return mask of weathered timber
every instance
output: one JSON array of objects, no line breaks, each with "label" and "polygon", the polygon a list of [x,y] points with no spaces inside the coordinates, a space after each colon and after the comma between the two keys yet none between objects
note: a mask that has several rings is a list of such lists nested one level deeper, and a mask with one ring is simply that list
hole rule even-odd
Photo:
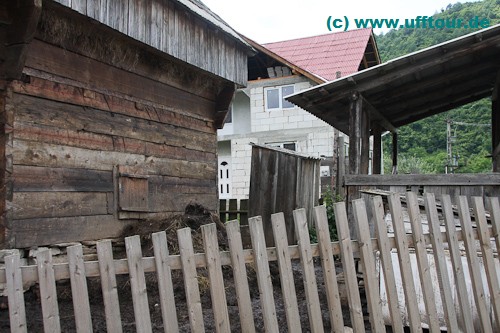
[{"label": "weathered timber", "polygon": [[372,170],[372,174],[381,174],[383,160],[382,162],[382,130],[380,125],[376,123],[373,127],[373,147]]},{"label": "weathered timber", "polygon": [[13,188],[15,192],[46,192],[50,191],[65,192],[114,192],[113,186],[112,173],[109,171],[102,171],[82,169],[64,168],[51,168],[30,166],[16,165],[13,174]]},{"label": "weathered timber", "polygon": [[31,166],[66,168],[78,168],[107,171],[111,171],[114,165],[132,165],[137,166],[143,169],[145,173],[199,179],[212,179],[216,172],[216,165],[215,161],[210,163],[193,162],[181,160],[175,160],[164,158],[148,157],[143,155],[91,150],[64,146],[45,144],[29,141],[16,140],[12,149],[14,160],[19,164]]},{"label": "weathered timber", "polygon": [[2,11],[6,11],[6,16],[3,23],[6,27],[6,32],[1,38],[2,42],[0,46],[0,57],[2,61],[0,64],[0,78],[9,80],[14,79],[20,79],[28,51],[28,46],[35,34],[42,10],[42,2],[39,0],[23,0],[21,1],[7,1],[2,4]]},{"label": "weathered timber", "polygon": [[77,81],[70,83],[68,79],[51,77],[51,80],[35,76],[43,73],[36,73],[36,71],[31,71],[29,83],[18,81],[12,81],[12,88],[14,92],[27,95],[40,97],[52,100],[85,106],[137,118],[156,121],[173,125],[209,133],[214,133],[215,129],[212,120],[195,114],[190,114],[188,110],[172,110],[160,105],[153,106],[135,101],[130,96],[122,95],[110,92],[105,93],[101,90],[95,88],[91,88],[87,85]]},{"label": "weathered timber", "polygon": [[161,104],[170,109],[175,110],[180,108],[201,115],[211,118],[215,107],[215,102],[202,98],[190,93],[136,74],[117,69],[95,60],[67,51],[61,53],[59,48],[35,39],[30,45],[30,50],[26,62],[26,66],[71,79],[80,81],[99,88],[119,92]]},{"label": "weathered timber", "polygon": [[210,134],[191,130],[157,122],[133,118],[107,111],[55,102],[23,95],[14,95],[13,103],[18,110],[15,117],[15,121],[33,125],[34,124],[49,126],[75,131],[81,131],[99,134],[104,134],[156,143],[182,147],[215,153],[216,147],[214,136]]},{"label": "weathered timber", "polygon": [[107,215],[114,203],[107,201],[110,196],[106,193],[82,192],[15,192],[12,206],[9,215],[13,220],[52,217],[88,216],[91,215]]},{"label": "weathered timber", "polygon": [[46,245],[83,240],[93,240],[97,237],[107,235],[104,237],[120,237],[127,224],[113,217],[113,215],[97,215],[93,216],[68,217],[54,218],[39,218],[10,221],[9,228],[9,234],[15,237],[9,240],[13,247],[21,248],[32,246],[33,244]]},{"label": "weathered timber", "polygon": [[432,186],[444,186],[448,185],[461,186],[486,185],[500,185],[500,175],[493,173],[491,174],[459,174],[437,175],[424,175],[420,174],[407,175],[403,174],[399,175],[346,175],[344,179],[345,185],[374,186],[384,186],[388,185],[405,186],[413,185]]}]

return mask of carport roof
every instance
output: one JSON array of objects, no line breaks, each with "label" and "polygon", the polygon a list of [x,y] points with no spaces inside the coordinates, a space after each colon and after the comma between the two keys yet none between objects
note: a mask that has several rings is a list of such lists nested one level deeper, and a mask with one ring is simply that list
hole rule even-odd
[{"label": "carport roof", "polygon": [[493,89],[500,75],[500,24],[418,51],[390,61],[286,97],[286,99],[315,115],[345,133],[349,133],[349,107],[352,96],[359,94],[363,96],[364,102],[370,104],[375,110],[371,115],[371,122],[379,122],[387,129],[393,129],[474,101],[492,95]]}]

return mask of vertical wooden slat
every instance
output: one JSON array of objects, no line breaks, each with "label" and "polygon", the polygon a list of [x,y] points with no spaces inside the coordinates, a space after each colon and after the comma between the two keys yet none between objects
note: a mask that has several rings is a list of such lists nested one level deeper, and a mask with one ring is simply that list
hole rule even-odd
[{"label": "vertical wooden slat", "polygon": [[204,332],[204,326],[201,302],[196,267],[194,257],[194,253],[191,235],[191,228],[184,228],[177,230],[178,241],[184,279],[184,282],[191,329],[194,332]]},{"label": "vertical wooden slat", "polygon": [[404,289],[405,298],[410,328],[414,332],[422,332],[421,321],[417,302],[414,281],[405,231],[399,194],[393,193],[389,196],[389,202],[392,219],[392,222],[396,240],[396,247],[398,251],[398,257]]},{"label": "vertical wooden slat", "polygon": [[207,265],[208,274],[209,274],[210,289],[215,322],[216,332],[230,332],[230,326],[224,284],[221,265],[217,235],[216,225],[214,223],[203,225],[201,228]]},{"label": "vertical wooden slat", "polygon": [[296,293],[290,256],[288,250],[288,242],[284,216],[282,213],[271,214],[271,219],[278,261],[282,291],[285,307],[287,323],[289,332],[300,332],[300,318],[298,308]]},{"label": "vertical wooden slat", "polygon": [[428,261],[427,252],[420,214],[420,208],[417,199],[417,194],[414,192],[408,192],[406,193],[408,212],[409,214],[417,261],[419,275],[422,288],[429,327],[431,332],[440,332],[440,327],[437,315],[437,310],[429,263]]},{"label": "vertical wooden slat", "polygon": [[243,252],[242,240],[238,221],[234,220],[226,223],[226,229],[230,251],[231,261],[232,268],[237,300],[238,302],[240,322],[241,329],[243,333],[255,333],[255,325],[253,319],[253,314],[247,275]]},{"label": "vertical wooden slat", "polygon": [[474,332],[474,328],[472,316],[472,310],[469,301],[462,260],[461,253],[458,240],[455,233],[455,229],[456,229],[450,196],[444,193],[441,198],[448,243],[453,270],[454,271],[457,294],[461,312],[460,318],[463,318],[462,329],[468,332]]},{"label": "vertical wooden slat", "polygon": [[398,300],[398,294],[396,289],[396,285],[391,254],[391,249],[387,233],[387,229],[383,214],[385,214],[382,200],[380,196],[376,196],[371,198],[372,213],[374,218],[375,235],[377,240],[384,277],[385,286],[388,299],[388,305],[391,318],[392,327],[394,332],[403,332],[403,325],[401,317],[403,313]]},{"label": "vertical wooden slat", "polygon": [[298,243],[301,264],[303,272],[305,292],[311,330],[311,332],[323,332],[324,330],[317,286],[313,259],[308,229],[309,229],[305,209],[301,208],[293,211],[293,214]]},{"label": "vertical wooden slat", "polygon": [[330,234],[327,215],[325,206],[318,206],[314,208],[314,217],[318,240],[319,249],[324,278],[325,288],[327,296],[329,314],[332,327],[332,332],[339,333],[344,333],[344,324],[341,305],[340,298],[336,276],[335,264],[331,245]]},{"label": "vertical wooden slat", "polygon": [[116,279],[115,270],[113,260],[112,246],[110,240],[105,240],[97,243],[97,251],[99,263],[99,268],[101,279],[101,285],[105,309],[106,321],[106,326],[107,332],[120,333],[122,332],[121,319]]},{"label": "vertical wooden slat", "polygon": [[491,197],[489,198],[488,198],[490,205],[491,213],[490,211],[491,217],[491,223],[493,232],[493,236],[495,240],[496,244],[497,251],[500,251],[500,206],[498,197]]},{"label": "vertical wooden slat", "polygon": [[365,332],[364,321],[356,273],[352,246],[349,232],[349,228],[346,207],[344,202],[339,202],[334,204],[334,210],[336,219],[339,242],[341,250],[341,257],[348,298],[352,324],[354,332]]},{"label": "vertical wooden slat", "polygon": [[482,197],[473,197],[472,201],[479,238],[480,245],[482,253],[483,264],[484,264],[490,295],[490,303],[492,304],[495,321],[500,330],[500,288],[492,250],[490,234],[486,218],[486,215]]},{"label": "vertical wooden slat", "polygon": [[385,332],[386,330],[382,316],[381,308],[380,293],[377,278],[375,273],[376,271],[374,260],[374,252],[371,244],[370,231],[365,203],[363,199],[358,199],[353,201],[353,211],[358,231],[358,242],[365,285],[366,294],[369,312],[371,327],[372,332]]},{"label": "vertical wooden slat", "polygon": [[20,333],[27,332],[26,316],[24,298],[22,278],[22,274],[20,266],[20,258],[19,254],[13,254],[5,257],[6,288],[8,299],[10,324],[11,332],[16,332]]},{"label": "vertical wooden slat", "polygon": [[77,332],[92,332],[92,324],[89,299],[87,285],[83,256],[82,245],[78,244],[67,248],[68,262],[69,265],[71,288],[74,308],[76,328]]},{"label": "vertical wooden slat", "polygon": [[168,261],[169,254],[167,240],[165,231],[152,233],[152,241],[154,249],[155,261],[158,280],[158,284],[159,292],[163,323],[165,333],[175,333],[179,332],[178,322],[174,294],[171,271]]},{"label": "vertical wooden slat", "polygon": [[466,250],[470,276],[472,281],[472,287],[477,309],[482,332],[487,333],[492,332],[492,328],[487,308],[484,287],[481,278],[479,261],[477,255],[476,241],[475,241],[472,228],[472,224],[469,211],[469,207],[466,196],[459,196],[457,203],[465,248]]},{"label": "vertical wooden slat", "polygon": [[261,216],[249,218],[249,226],[254,257],[261,303],[264,322],[266,332],[273,333],[279,331],[273,294],[273,288],[270,273],[262,220]]},{"label": "vertical wooden slat", "polygon": [[481,273],[479,264],[479,260],[477,256],[477,249],[472,228],[472,223],[469,211],[469,206],[466,196],[459,196],[457,202],[458,210],[464,243],[466,254],[467,252],[467,261],[469,264],[469,271],[472,282],[472,289],[474,292],[474,297],[481,326],[482,332],[492,332],[492,328],[486,304],[486,296],[484,292],[484,287],[481,278]]},{"label": "vertical wooden slat", "polygon": [[152,332],[151,322],[145,277],[142,259],[142,253],[140,241],[140,236],[136,235],[136,236],[125,237],[125,242],[127,255],[133,304],[136,327],[136,331],[147,333]]},{"label": "vertical wooden slat", "polygon": [[60,321],[57,297],[56,286],[54,272],[50,250],[44,250],[37,253],[37,265],[40,290],[40,294],[42,309],[44,332],[60,332]]},{"label": "vertical wooden slat", "polygon": [[458,332],[459,328],[458,329],[457,315],[454,304],[447,263],[444,248],[439,219],[436,206],[435,197],[433,193],[424,193],[424,202],[428,223],[436,268],[441,295],[444,316],[448,328],[448,332]]}]

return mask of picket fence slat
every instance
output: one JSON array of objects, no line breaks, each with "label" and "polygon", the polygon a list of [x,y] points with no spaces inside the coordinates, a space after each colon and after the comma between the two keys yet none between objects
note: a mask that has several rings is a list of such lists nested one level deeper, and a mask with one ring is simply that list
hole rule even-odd
[{"label": "picket fence slat", "polygon": [[234,282],[238,304],[241,329],[243,333],[255,333],[255,326],[253,318],[253,313],[248,282],[246,267],[243,252],[242,240],[238,220],[234,220],[226,223],[226,229],[230,251]]},{"label": "picket fence slat", "polygon": [[419,205],[416,193],[412,192],[407,192],[406,196],[407,200],[407,205],[412,231],[419,275],[424,298],[424,304],[426,309],[427,321],[431,332],[441,333],[439,322],[437,317],[437,313],[436,301],[434,296],[433,281],[431,275],[426,246],[423,231]]},{"label": "picket fence slat", "polygon": [[107,332],[116,333],[121,333],[122,331],[121,319],[118,295],[114,261],[113,260],[112,244],[110,240],[104,240],[97,243],[96,247],[98,256],[101,281],[101,285],[105,310],[106,324]]},{"label": "picket fence slat", "polygon": [[393,330],[396,332],[403,332],[403,325],[401,316],[403,311],[400,308],[397,291],[391,254],[391,248],[388,237],[386,224],[384,218],[384,214],[385,214],[381,197],[378,196],[371,198],[371,206],[374,219],[375,229],[375,233],[378,243],[381,263],[383,272],[386,291],[388,298],[388,307],[391,318]]},{"label": "picket fence slat", "polygon": [[217,237],[217,231],[215,223],[204,225],[201,228],[207,262],[207,268],[209,276],[210,289],[212,301],[212,307],[214,314],[215,325],[217,333],[230,332],[230,328],[229,317],[227,307],[226,297],[221,265],[219,251],[219,247]]},{"label": "picket fence slat", "polygon": [[345,203],[340,202],[334,204],[334,210],[336,218],[337,228],[341,252],[340,252],[346,287],[352,326],[354,332],[365,332],[363,313],[362,308],[354,260],[352,245],[350,237],[347,213]]},{"label": "picket fence slat", "polygon": [[165,231],[162,231],[152,234],[152,238],[158,281],[158,285],[163,324],[165,333],[178,333],[179,329],[172,279],[171,270],[168,264],[168,259],[169,253],[167,240]]},{"label": "picket fence slat", "polygon": [[490,207],[491,211],[490,213],[491,217],[491,221],[493,233],[493,237],[494,237],[496,243],[496,247],[497,251],[500,251],[500,206],[499,199],[496,197],[490,197],[489,200]]},{"label": "picket fence slat", "polygon": [[413,332],[422,332],[421,320],[416,297],[415,298],[416,293],[411,265],[407,240],[403,220],[401,203],[399,198],[399,194],[393,193],[389,196],[389,202],[392,219],[392,223],[396,240],[396,246],[398,253],[398,257],[402,279],[406,305],[407,309],[410,328]]},{"label": "picket fence slat", "polygon": [[20,265],[20,254],[14,254],[5,257],[5,265],[7,282],[6,285],[7,293],[8,297],[9,313],[11,332],[22,333],[27,332],[26,314],[24,298],[23,294],[22,273]]},{"label": "picket fence slat", "polygon": [[491,241],[487,224],[484,205],[481,197],[473,197],[472,200],[476,223],[478,231],[479,239],[483,262],[487,279],[487,283],[489,288],[490,300],[493,310],[492,312],[496,323],[499,329],[500,327],[500,290],[498,278],[492,250]]},{"label": "picket fence slat", "polygon": [[344,324],[341,305],[335,266],[331,244],[331,237],[328,224],[328,220],[325,206],[318,206],[314,208],[314,217],[322,267],[327,298],[330,319],[332,327],[332,332],[337,333],[344,333]]},{"label": "picket fence slat", "polygon": [[198,280],[198,276],[194,260],[194,252],[190,228],[185,228],[177,230],[178,240],[183,272],[188,311],[191,328],[192,332],[204,332],[204,324]]},{"label": "picket fence slat", "polygon": [[461,315],[458,317],[463,319],[461,323],[462,329],[469,333],[474,332],[474,328],[472,316],[472,311],[467,292],[464,269],[457,235],[453,230],[455,230],[455,225],[454,216],[452,208],[451,199],[449,195],[442,195],[442,203],[445,225],[447,233],[448,248],[449,248],[452,265],[454,273],[458,299],[460,307]]},{"label": "picket fence slat", "polygon": [[288,251],[288,239],[285,224],[284,214],[282,213],[271,214],[271,219],[279,268],[282,292],[285,308],[288,332],[301,332],[300,317],[299,313],[291,260]]},{"label": "picket fence slat", "polygon": [[251,238],[252,247],[254,251],[255,269],[256,267],[257,278],[263,315],[265,330],[270,333],[279,332],[278,321],[277,323],[275,304],[273,294],[273,287],[271,279],[265,240],[262,219],[259,215],[258,217],[249,218],[249,227]]},{"label": "picket fence slat", "polygon": [[293,211],[293,215],[300,254],[300,259],[304,280],[304,285],[311,332],[322,332],[324,331],[320,305],[313,258],[310,243],[310,239],[308,229],[309,227],[305,209],[301,208]]},{"label": "picket fence slat", "polygon": [[443,313],[449,332],[458,332],[459,330],[452,293],[450,281],[450,277],[446,260],[443,242],[434,194],[430,193],[424,193],[424,203],[428,221],[429,230],[431,237],[431,241],[436,268],[443,309]]},{"label": "picket fence slat", "polygon": [[56,284],[53,268],[52,257],[50,250],[46,249],[38,252],[36,256],[37,261],[40,290],[40,294],[42,309],[44,332],[52,332],[56,333],[61,331],[60,324],[60,320],[57,297]]},{"label": "picket fence slat", "polygon": [[88,292],[83,256],[82,244],[67,247],[68,262],[70,271],[70,280],[73,300],[76,328],[77,332],[82,332],[89,333],[93,331]]},{"label": "picket fence slat", "polygon": [[357,226],[359,247],[363,274],[366,290],[367,301],[369,310],[371,329],[374,332],[386,332],[386,330],[382,316],[380,296],[380,293],[377,281],[376,269],[373,256],[374,252],[372,248],[366,207],[363,199],[352,200],[354,217]]},{"label": "picket fence slat", "polygon": [[484,288],[480,274],[480,266],[477,254],[476,240],[475,239],[472,232],[472,225],[467,197],[463,196],[459,196],[457,202],[459,217],[462,229],[469,267],[469,273],[472,284],[473,292],[482,332],[487,333],[492,332],[492,326],[490,322],[488,310],[487,311],[486,298]]},{"label": "picket fence slat", "polygon": [[136,331],[140,333],[148,333],[152,332],[151,318],[150,316],[144,269],[142,262],[142,253],[140,240],[140,236],[136,235],[125,238],[126,252],[128,261],[133,304],[135,319]]}]

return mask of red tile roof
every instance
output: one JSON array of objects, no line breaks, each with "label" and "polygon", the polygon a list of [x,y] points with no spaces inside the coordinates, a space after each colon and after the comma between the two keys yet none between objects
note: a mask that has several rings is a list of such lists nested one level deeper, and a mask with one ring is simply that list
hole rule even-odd
[{"label": "red tile roof", "polygon": [[357,72],[365,51],[371,32],[371,28],[366,28],[342,32],[332,33],[316,36],[271,43],[263,44],[264,47],[301,68],[328,81],[336,79],[336,72],[341,71],[341,77]]}]

